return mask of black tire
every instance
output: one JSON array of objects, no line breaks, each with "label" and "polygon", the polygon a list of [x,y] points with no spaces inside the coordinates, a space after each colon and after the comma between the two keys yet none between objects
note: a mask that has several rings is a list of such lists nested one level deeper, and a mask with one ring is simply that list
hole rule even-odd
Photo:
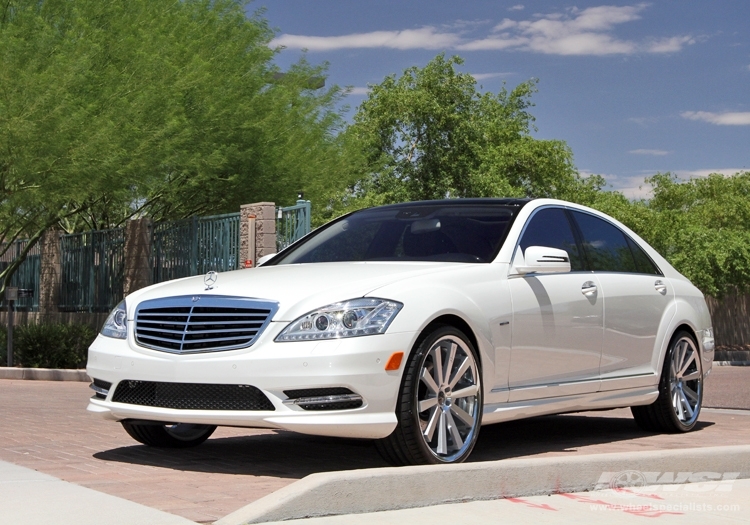
[{"label": "black tire", "polygon": [[637,425],[642,429],[651,432],[678,433],[691,431],[696,425],[702,404],[703,386],[703,374],[701,358],[695,338],[688,332],[683,330],[676,333],[673,337],[666,354],[659,383],[659,392],[657,400],[650,405],[630,407]]},{"label": "black tire", "polygon": [[[483,397],[480,362],[476,350],[466,335],[452,326],[440,325],[430,331],[418,342],[405,367],[396,408],[397,426],[391,435],[376,442],[376,447],[385,460],[394,465],[462,463],[470,454],[476,442],[481,424]],[[439,374],[436,367],[437,362],[441,364]],[[425,409],[420,412],[420,402]],[[423,371],[429,377],[423,378]]]},{"label": "black tire", "polygon": [[135,440],[148,446],[168,448],[186,448],[200,445],[210,437],[215,430],[217,426],[180,423],[168,425],[158,423],[140,422],[125,420],[120,423],[129,435]]}]

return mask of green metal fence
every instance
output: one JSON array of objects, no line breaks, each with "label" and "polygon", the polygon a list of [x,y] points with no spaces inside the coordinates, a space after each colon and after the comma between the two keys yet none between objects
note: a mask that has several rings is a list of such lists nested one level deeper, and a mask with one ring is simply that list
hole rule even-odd
[{"label": "green metal fence", "polygon": [[153,228],[151,253],[153,274],[153,282],[156,283],[178,278],[202,274],[212,270],[217,271],[226,271],[239,269],[239,235],[240,213],[227,214],[200,218],[196,217],[179,221],[172,221],[155,224]]},{"label": "green metal fence", "polygon": [[124,256],[125,228],[107,230],[93,231],[61,236],[61,284],[59,309],[63,311],[107,312],[123,299]]},{"label": "green metal fence", "polygon": [[[37,311],[39,302],[40,262],[40,246],[38,243],[31,248],[24,261],[17,269],[11,278],[9,286],[33,290],[33,297],[21,298],[14,302],[14,306],[16,310],[28,311]],[[13,242],[9,248],[0,258],[0,272],[8,267],[13,260],[21,253],[28,243],[28,240],[18,240]],[[9,244],[3,242],[0,246],[0,251],[4,250]],[[5,303],[4,298],[0,298],[2,307],[8,307]]]},{"label": "green metal fence", "polygon": [[311,205],[310,201],[298,200],[295,205],[288,207],[283,207],[277,208],[276,228],[277,234],[277,251],[280,251],[310,232],[311,228]]}]

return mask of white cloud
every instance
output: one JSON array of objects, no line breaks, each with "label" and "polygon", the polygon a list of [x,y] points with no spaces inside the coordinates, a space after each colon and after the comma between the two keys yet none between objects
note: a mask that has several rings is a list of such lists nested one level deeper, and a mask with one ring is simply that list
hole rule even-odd
[{"label": "white cloud", "polygon": [[735,168],[723,168],[719,169],[688,170],[678,170],[673,173],[682,179],[697,178],[703,178],[707,177],[711,174],[717,173],[726,176],[730,176],[743,171],[748,171],[747,169]]},{"label": "white cloud", "polygon": [[682,117],[691,120],[702,121],[717,125],[750,125],[750,112],[732,112],[716,113],[701,111],[688,111],[680,113]]},{"label": "white cloud", "polygon": [[[696,42],[696,38],[686,35],[659,37],[638,41],[620,39],[614,33],[616,27],[622,24],[639,20],[643,11],[647,9],[647,4],[639,4],[631,6],[599,6],[583,9],[571,8],[564,12],[535,15],[526,20],[505,19],[494,27],[489,34],[476,35],[487,21],[461,21],[438,28],[430,26],[399,31],[379,31],[327,37],[283,34],[272,41],[270,46],[282,46],[292,48],[305,48],[311,51],[324,51],[355,48],[432,49],[452,49],[466,51],[507,49],[557,55],[601,55],[645,53],[671,53],[679,51],[685,46]],[[519,3],[508,10],[519,12],[524,8]]]},{"label": "white cloud", "polygon": [[370,87],[350,87],[348,93],[350,95],[365,96],[369,95],[370,91]]},{"label": "white cloud", "polygon": [[475,80],[479,81],[489,79],[501,77],[507,77],[515,74],[511,72],[497,72],[495,73],[489,73],[471,74]]},{"label": "white cloud", "polygon": [[669,155],[670,151],[655,149],[636,149],[634,150],[630,150],[629,153],[639,155],[662,156]]},{"label": "white cloud", "polygon": [[482,39],[476,40],[459,45],[457,49],[466,51],[487,50],[500,50],[512,48],[517,48],[526,44],[526,40],[521,38],[497,37],[489,37]]},{"label": "white cloud", "polygon": [[680,51],[684,45],[692,43],[696,40],[689,36],[679,36],[656,39],[641,43],[617,38],[611,33],[617,25],[641,19],[640,12],[646,8],[645,3],[634,6],[604,6],[592,7],[580,10],[574,8],[567,14],[556,13],[538,16],[536,19],[521,21],[505,19],[492,30],[500,35],[487,37],[460,44],[457,49],[468,50],[491,50],[513,48],[546,54],[569,55],[595,55],[628,54],[639,52],[662,53]]},{"label": "white cloud", "polygon": [[456,33],[440,32],[433,27],[423,27],[423,28],[399,31],[378,31],[366,33],[358,33],[340,36],[324,37],[284,34],[270,42],[271,47],[281,46],[289,48],[303,48],[312,51],[327,51],[339,49],[364,48],[424,49],[437,49],[454,47],[460,40],[460,36]]},{"label": "white cloud", "polygon": [[652,53],[667,53],[678,52],[686,45],[691,45],[695,43],[696,39],[691,36],[681,36],[677,37],[671,37],[655,40],[648,44],[647,45],[647,50]]},{"label": "white cloud", "polygon": [[[652,186],[646,183],[644,175],[624,176],[613,174],[598,174],[605,179],[609,187],[604,189],[611,189],[621,193],[630,199],[646,199],[652,197]],[[585,178],[593,174],[593,172],[586,170],[580,170],[580,175]]]}]

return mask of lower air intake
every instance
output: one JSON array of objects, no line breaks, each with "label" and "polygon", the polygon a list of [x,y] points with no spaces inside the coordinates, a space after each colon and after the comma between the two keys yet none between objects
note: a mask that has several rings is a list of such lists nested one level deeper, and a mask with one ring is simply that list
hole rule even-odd
[{"label": "lower air intake", "polygon": [[275,407],[267,397],[258,388],[248,385],[204,384],[158,382],[131,380],[124,380],[119,383],[112,399],[113,402],[155,407],[186,410],[225,410],[248,411],[274,411]]}]

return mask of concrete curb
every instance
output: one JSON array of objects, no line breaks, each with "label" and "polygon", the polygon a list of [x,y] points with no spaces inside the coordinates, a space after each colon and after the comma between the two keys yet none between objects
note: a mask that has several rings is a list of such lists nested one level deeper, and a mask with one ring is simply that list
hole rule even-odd
[{"label": "concrete curb", "polygon": [[21,368],[10,367],[0,367],[0,379],[31,380],[58,381],[71,381],[90,382],[91,380],[86,373],[85,369],[78,370],[70,369]]},{"label": "concrete curb", "polygon": [[629,471],[655,473],[738,473],[739,478],[750,478],[750,445],[652,451],[630,453],[613,453],[567,457],[516,459],[455,465],[438,465],[372,469],[313,474],[254,502],[218,520],[214,525],[240,525],[321,516],[366,513],[436,505],[448,503],[561,493],[587,491],[597,488],[608,488],[608,482],[618,473]]}]

